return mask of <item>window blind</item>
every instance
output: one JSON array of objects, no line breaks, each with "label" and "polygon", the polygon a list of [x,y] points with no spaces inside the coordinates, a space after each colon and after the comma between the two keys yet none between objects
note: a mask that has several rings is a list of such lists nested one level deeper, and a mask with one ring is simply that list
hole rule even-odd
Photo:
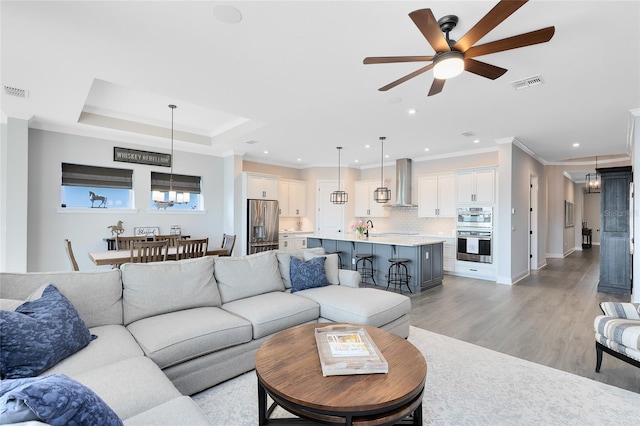
[{"label": "window blind", "polygon": [[62,163],[62,186],[69,186],[96,187],[107,188],[132,189],[133,185],[133,170],[82,165],[66,163]]},{"label": "window blind", "polygon": [[[199,194],[201,191],[200,187],[201,185],[201,176],[193,176],[173,174],[172,190],[178,192],[188,192],[194,194]],[[156,172],[151,172],[151,191],[170,191],[170,184],[171,174],[160,173]]]}]

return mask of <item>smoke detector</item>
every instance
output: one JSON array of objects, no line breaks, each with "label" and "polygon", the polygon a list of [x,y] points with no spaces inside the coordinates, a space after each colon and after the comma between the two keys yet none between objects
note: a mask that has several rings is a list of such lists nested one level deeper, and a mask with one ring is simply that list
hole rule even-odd
[{"label": "smoke detector", "polygon": [[4,92],[6,95],[26,99],[28,98],[28,90],[18,88],[6,85],[3,85]]},{"label": "smoke detector", "polygon": [[512,87],[516,90],[520,90],[539,85],[545,83],[540,75],[536,75],[531,77],[516,81],[511,83]]}]

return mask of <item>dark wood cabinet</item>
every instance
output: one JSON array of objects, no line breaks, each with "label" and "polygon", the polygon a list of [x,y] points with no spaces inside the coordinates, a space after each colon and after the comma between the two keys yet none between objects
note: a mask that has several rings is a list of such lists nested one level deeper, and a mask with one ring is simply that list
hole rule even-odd
[{"label": "dark wood cabinet", "polygon": [[630,184],[632,180],[632,167],[616,167],[610,168],[596,169],[601,176],[602,187],[601,192],[600,225],[600,279],[597,291],[602,292],[624,294],[631,294],[632,284],[631,275],[630,228]]}]

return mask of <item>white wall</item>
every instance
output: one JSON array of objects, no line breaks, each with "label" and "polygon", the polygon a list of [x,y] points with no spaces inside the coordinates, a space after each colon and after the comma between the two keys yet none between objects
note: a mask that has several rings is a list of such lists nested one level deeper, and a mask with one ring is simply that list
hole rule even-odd
[{"label": "white wall", "polygon": [[[230,203],[225,197],[220,184],[224,182],[224,159],[215,157],[179,152],[174,153],[174,173],[201,176],[205,212],[186,212],[158,210],[150,204],[150,171],[168,172],[166,168],[113,161],[113,146],[147,150],[148,148],[101,139],[30,129],[29,134],[28,260],[27,271],[50,271],[71,269],[63,247],[64,238],[71,239],[75,256],[81,270],[97,269],[88,258],[88,252],[106,250],[106,244],[102,239],[111,235],[108,227],[120,220],[124,221],[125,235],[133,235],[133,227],[158,226],[161,233],[168,233],[172,225],[181,225],[183,234],[190,235],[194,238],[209,237],[211,247],[219,246],[223,234],[225,203]],[[74,212],[60,208],[61,162],[120,168],[134,169],[135,212],[113,209],[90,209]]]}]

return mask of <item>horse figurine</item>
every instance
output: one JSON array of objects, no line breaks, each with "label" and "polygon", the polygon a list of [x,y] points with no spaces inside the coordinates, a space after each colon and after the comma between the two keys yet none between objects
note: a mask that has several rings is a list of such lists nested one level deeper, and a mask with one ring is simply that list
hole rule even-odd
[{"label": "horse figurine", "polygon": [[123,225],[123,221],[119,220],[116,225],[112,225],[107,227],[108,228],[111,230],[111,235],[119,235],[123,233],[124,231]]},{"label": "horse figurine", "polygon": [[100,204],[96,207],[104,207],[106,208],[107,197],[98,195],[91,191],[89,191],[89,197],[91,201],[91,208],[94,208],[94,202],[99,200]]}]

